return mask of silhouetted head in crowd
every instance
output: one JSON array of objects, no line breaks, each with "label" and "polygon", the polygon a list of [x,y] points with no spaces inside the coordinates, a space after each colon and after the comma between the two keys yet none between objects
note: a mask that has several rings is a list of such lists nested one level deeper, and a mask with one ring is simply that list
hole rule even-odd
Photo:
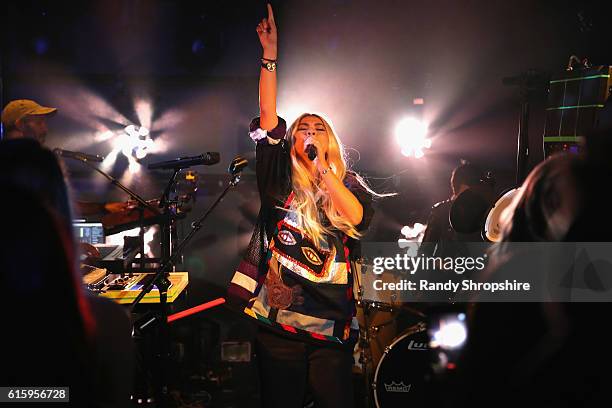
[{"label": "silhouetted head in crowd", "polygon": [[551,157],[537,165],[529,174],[522,185],[521,189],[508,209],[507,219],[503,228],[503,241],[520,242],[547,241],[563,241],[579,212],[583,209],[584,193],[582,187],[583,161],[575,155],[567,154],[560,154]]},{"label": "silhouetted head in crowd", "polygon": [[2,359],[11,370],[2,370],[2,384],[38,384],[42,386],[73,384],[75,399],[87,391],[87,371],[91,342],[95,329],[93,320],[76,270],[75,245],[72,233],[70,204],[68,190],[60,164],[54,154],[32,139],[24,138],[0,142],[0,188],[4,197],[0,202],[0,212],[3,216],[3,242],[0,246],[0,287],[4,288],[0,310],[5,328],[3,339],[8,346],[3,348]]},{"label": "silhouetted head in crowd", "polygon": [[455,197],[467,189],[476,186],[480,183],[482,176],[482,172],[480,168],[468,162],[464,161],[454,169],[451,175],[451,185],[453,197]]},{"label": "silhouetted head in crowd", "polygon": [[0,375],[2,384],[52,386],[71,386],[71,398],[74,390],[76,399],[87,391],[88,352],[95,329],[93,320],[74,266],[74,249],[72,235],[56,212],[31,192],[4,182],[0,186],[6,197],[20,197],[18,202],[8,199],[0,200],[0,212],[3,216],[3,241],[0,247],[0,285],[4,290],[0,302],[0,313],[4,328],[3,335],[3,347],[0,352],[4,368]]},{"label": "silhouetted head in crowd", "polygon": [[[31,139],[16,139],[0,142],[0,184],[10,184],[18,187],[35,195],[58,215],[66,226],[70,226],[72,222],[72,214],[68,189],[63,171],[57,158],[52,152]],[[23,201],[22,197],[4,194],[5,199],[17,206]]]}]

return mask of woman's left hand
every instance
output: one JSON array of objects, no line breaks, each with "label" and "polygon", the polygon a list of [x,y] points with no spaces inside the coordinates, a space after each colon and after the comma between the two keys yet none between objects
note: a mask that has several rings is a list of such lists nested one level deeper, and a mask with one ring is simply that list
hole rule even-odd
[{"label": "woman's left hand", "polygon": [[324,170],[331,168],[329,164],[323,155],[319,156],[317,153],[317,157],[314,162],[317,169],[320,175]]}]

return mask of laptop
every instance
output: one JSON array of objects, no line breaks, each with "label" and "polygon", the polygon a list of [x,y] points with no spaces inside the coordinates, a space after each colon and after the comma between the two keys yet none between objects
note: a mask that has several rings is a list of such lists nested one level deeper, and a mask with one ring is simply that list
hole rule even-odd
[{"label": "laptop", "polygon": [[80,221],[73,221],[73,228],[75,236],[78,241],[86,243],[93,245],[100,244],[105,244],[106,237],[105,236],[103,224],[100,222],[84,222]]}]

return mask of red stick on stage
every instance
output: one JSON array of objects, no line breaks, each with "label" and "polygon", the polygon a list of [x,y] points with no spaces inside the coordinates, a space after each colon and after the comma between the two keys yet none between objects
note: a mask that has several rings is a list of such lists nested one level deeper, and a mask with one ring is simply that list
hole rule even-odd
[{"label": "red stick on stage", "polygon": [[169,324],[170,323],[188,316],[220,305],[226,302],[224,298],[219,298],[214,300],[213,300],[191,308],[184,310],[168,316],[167,320]]}]

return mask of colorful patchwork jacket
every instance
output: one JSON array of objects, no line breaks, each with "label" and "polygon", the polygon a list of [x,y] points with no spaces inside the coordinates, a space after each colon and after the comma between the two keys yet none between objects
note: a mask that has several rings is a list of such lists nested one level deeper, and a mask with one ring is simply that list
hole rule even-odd
[{"label": "colorful patchwork jacket", "polygon": [[[252,237],[246,252],[231,281],[228,291],[228,303],[268,327],[284,334],[318,342],[345,344],[355,339],[358,327],[355,317],[355,306],[353,294],[353,278],[349,261],[357,255],[358,242],[339,231],[333,236],[327,236],[327,242],[317,248],[303,231],[294,213],[283,209],[290,209],[292,204],[290,156],[288,142],[284,139],[286,128],[285,121],[279,117],[279,125],[269,133],[259,129],[252,130],[251,136],[256,142],[256,173],[261,206]],[[374,214],[370,194],[358,183],[353,174],[348,173],[344,182],[362,204],[364,210],[362,222],[356,227],[363,234]]]}]

